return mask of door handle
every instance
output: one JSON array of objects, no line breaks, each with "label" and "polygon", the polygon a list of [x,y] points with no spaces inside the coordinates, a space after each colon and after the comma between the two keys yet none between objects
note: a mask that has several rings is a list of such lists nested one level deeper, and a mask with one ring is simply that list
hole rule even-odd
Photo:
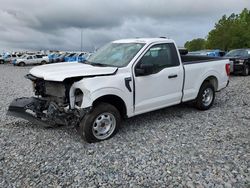
[{"label": "door handle", "polygon": [[176,74],[174,75],[169,75],[168,77],[169,79],[174,78],[175,78],[179,75]]}]

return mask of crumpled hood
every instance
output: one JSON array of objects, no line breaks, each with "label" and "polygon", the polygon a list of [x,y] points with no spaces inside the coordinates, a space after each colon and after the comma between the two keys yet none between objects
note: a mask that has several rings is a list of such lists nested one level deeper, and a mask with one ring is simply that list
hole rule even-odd
[{"label": "crumpled hood", "polygon": [[53,81],[62,81],[67,78],[83,76],[90,76],[107,75],[115,73],[117,69],[116,67],[104,67],[94,66],[87,64],[75,62],[66,62],[64,63],[58,63],[46,65],[38,66],[31,69],[30,72],[33,76],[40,78],[43,78],[44,80]]}]

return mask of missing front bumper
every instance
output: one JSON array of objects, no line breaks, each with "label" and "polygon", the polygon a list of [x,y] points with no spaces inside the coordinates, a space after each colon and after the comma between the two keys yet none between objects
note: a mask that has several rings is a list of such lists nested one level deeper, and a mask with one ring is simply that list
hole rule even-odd
[{"label": "missing front bumper", "polygon": [[36,108],[41,106],[41,104],[44,104],[44,101],[38,99],[33,97],[29,98],[19,98],[12,101],[7,112],[7,115],[25,119],[35,124],[37,124],[44,127],[49,127],[53,126],[48,122],[41,119],[43,118],[37,116],[34,112],[34,111]]},{"label": "missing front bumper", "polygon": [[78,126],[81,120],[85,115],[85,114],[89,112],[91,108],[82,109],[80,110],[74,109],[65,111],[61,108],[54,102],[48,102],[48,101],[33,97],[29,98],[19,98],[12,101],[9,107],[7,114],[8,115],[16,117],[25,119],[35,124],[37,124],[44,127],[52,127],[57,125]]}]

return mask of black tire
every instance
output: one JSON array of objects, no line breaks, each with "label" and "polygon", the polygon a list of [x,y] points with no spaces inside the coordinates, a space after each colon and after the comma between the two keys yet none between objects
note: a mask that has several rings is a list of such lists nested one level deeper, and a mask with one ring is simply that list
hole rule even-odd
[{"label": "black tire", "polygon": [[46,64],[47,62],[46,61],[42,61],[41,64],[42,65]]},{"label": "black tire", "polygon": [[[86,114],[80,123],[79,128],[78,130],[83,139],[88,142],[91,143],[102,141],[110,138],[116,134],[119,129],[121,122],[121,117],[119,112],[113,105],[106,103],[101,103],[97,105],[87,114]],[[98,135],[100,130],[96,130],[99,129],[107,129],[108,126],[110,130],[106,133],[102,135]],[[108,118],[113,119],[112,124],[106,125],[106,123],[108,124]]]},{"label": "black tire", "polygon": [[[200,110],[208,110],[213,104],[215,97],[215,90],[214,86],[210,83],[208,82],[204,82],[201,87],[197,97],[195,101],[195,107]],[[209,92],[209,93],[206,92],[210,91]]]},{"label": "black tire", "polygon": [[249,66],[247,65],[245,65],[242,73],[244,77],[245,76],[248,76],[250,74],[249,70]]},{"label": "black tire", "polygon": [[0,64],[4,64],[4,61],[2,60],[0,60]]},{"label": "black tire", "polygon": [[25,63],[24,62],[20,62],[18,65],[22,67],[26,66],[25,65]]}]

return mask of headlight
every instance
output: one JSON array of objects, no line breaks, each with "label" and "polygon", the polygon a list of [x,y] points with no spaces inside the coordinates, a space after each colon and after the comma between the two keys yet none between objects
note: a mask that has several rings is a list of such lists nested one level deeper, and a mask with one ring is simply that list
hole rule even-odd
[{"label": "headlight", "polygon": [[83,98],[83,93],[80,89],[76,89],[75,92],[75,104],[79,107],[81,107]]},{"label": "headlight", "polygon": [[240,60],[238,61],[240,65],[243,65],[244,64],[244,60]]}]

